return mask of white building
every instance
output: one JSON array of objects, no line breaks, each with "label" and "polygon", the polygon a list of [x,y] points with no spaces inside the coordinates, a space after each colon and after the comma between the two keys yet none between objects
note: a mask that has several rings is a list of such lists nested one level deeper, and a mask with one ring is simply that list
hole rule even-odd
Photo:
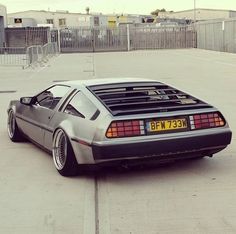
[{"label": "white building", "polygon": [[197,22],[198,21],[203,20],[222,19],[227,19],[232,17],[236,17],[236,11],[230,10],[212,9],[196,8],[194,12],[194,9],[187,10],[175,12],[159,12],[159,13],[158,17],[163,18],[170,18],[185,19],[189,19],[194,20],[194,14],[195,12]]},{"label": "white building", "polygon": [[5,36],[3,35],[5,35],[4,31],[7,24],[7,11],[5,6],[0,4],[0,47],[2,47],[3,46],[5,41]]},{"label": "white building", "polygon": [[71,27],[92,27],[96,26],[105,27],[115,27],[122,23],[142,23],[142,17],[138,15],[124,15],[112,14],[104,15],[99,13],[95,14],[70,13],[67,11],[58,11],[54,12],[48,11],[43,11],[29,10],[27,11],[17,12],[8,14],[8,27],[29,27],[44,26],[48,26],[52,28],[58,28],[56,29]]},{"label": "white building", "polygon": [[26,11],[13,13],[8,14],[8,26],[12,27],[43,26],[48,26],[59,29],[62,28],[70,27],[91,26],[107,26],[103,24],[105,24],[104,17],[103,15],[91,15],[79,13],[70,13],[67,11],[58,11],[54,12],[48,11],[42,11],[28,10],[30,11]]}]

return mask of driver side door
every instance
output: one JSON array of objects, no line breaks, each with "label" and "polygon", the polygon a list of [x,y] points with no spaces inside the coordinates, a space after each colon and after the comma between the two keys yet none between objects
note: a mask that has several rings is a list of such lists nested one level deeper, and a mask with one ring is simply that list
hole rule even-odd
[{"label": "driver side door", "polygon": [[44,141],[43,140],[45,131],[53,132],[53,129],[49,128],[49,123],[52,118],[56,112],[59,106],[59,103],[66,95],[71,89],[70,87],[61,85],[55,85],[44,91],[36,96],[33,104],[28,106],[24,106],[24,109],[22,115],[24,119],[24,132],[30,139],[39,144],[43,146]]}]

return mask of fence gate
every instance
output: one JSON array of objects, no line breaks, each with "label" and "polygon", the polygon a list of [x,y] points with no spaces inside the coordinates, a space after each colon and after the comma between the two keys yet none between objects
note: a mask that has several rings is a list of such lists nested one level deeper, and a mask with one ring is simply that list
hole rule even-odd
[{"label": "fence gate", "polygon": [[6,28],[5,30],[6,42],[6,46],[9,47],[25,47],[33,45],[43,45],[47,43],[48,43],[50,34],[50,29],[46,27],[25,27],[21,28]]},{"label": "fence gate", "polygon": [[60,44],[61,52],[87,52],[108,51],[120,51],[127,50],[127,32],[126,27],[108,28],[90,28],[83,27],[79,28],[60,29]]},{"label": "fence gate", "polygon": [[111,28],[107,27],[101,27],[87,28],[83,27],[79,28],[60,29],[60,44],[61,52],[87,52],[110,51],[126,51],[130,49],[134,50],[147,49],[166,49],[191,48],[196,47],[196,34],[192,28],[187,26],[169,27],[145,26],[121,25],[118,27]]}]

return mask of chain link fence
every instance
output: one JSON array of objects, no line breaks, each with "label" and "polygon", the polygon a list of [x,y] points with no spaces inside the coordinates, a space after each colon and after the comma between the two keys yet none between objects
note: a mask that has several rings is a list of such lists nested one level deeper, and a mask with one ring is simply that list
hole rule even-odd
[{"label": "chain link fence", "polygon": [[24,68],[31,66],[42,65],[48,61],[51,57],[55,56],[59,53],[58,44],[55,42],[51,43],[48,43],[42,46],[40,45],[30,46],[26,48],[24,47],[13,48],[5,47],[0,48],[0,65],[3,66],[20,66]]},{"label": "chain link fence", "polygon": [[0,65],[11,66],[19,66],[23,67],[27,66],[28,62],[27,54],[26,52],[26,48],[24,47],[4,47],[0,48]]},{"label": "chain link fence", "polygon": [[195,27],[197,34],[197,48],[217,51],[226,52],[236,53],[236,17],[235,19],[216,21],[212,21],[202,22],[196,23]]}]

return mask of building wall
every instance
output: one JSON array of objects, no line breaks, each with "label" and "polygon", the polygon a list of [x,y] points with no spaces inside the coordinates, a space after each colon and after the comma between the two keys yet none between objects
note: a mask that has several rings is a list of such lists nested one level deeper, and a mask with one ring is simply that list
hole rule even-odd
[{"label": "building wall", "polygon": [[[21,25],[15,23],[15,19],[22,19],[22,27],[42,25],[47,25],[51,24],[54,28],[61,29],[59,28],[76,27],[94,27],[98,26],[111,27],[111,28],[115,27],[120,23],[141,23],[141,16],[135,15],[104,15],[100,14],[96,15],[91,15],[76,13],[71,13],[40,11],[35,11],[32,10],[28,11],[8,14],[8,26],[18,27]],[[30,21],[25,19],[32,19]]]},{"label": "building wall", "polygon": [[108,27],[112,28],[116,27],[118,22],[117,17],[118,16],[110,15],[112,16],[108,16]]},{"label": "building wall", "polygon": [[92,19],[93,18],[89,15],[81,15],[79,16],[78,17],[78,25],[82,27],[89,27],[91,23]]},{"label": "building wall", "polygon": [[[22,18],[8,17],[8,27],[36,27],[37,25],[37,23],[35,19],[29,18]],[[19,21],[19,22],[16,21],[20,20]]]},{"label": "building wall", "polygon": [[231,18],[235,18],[236,16],[236,11],[230,11],[229,14],[230,19]]},{"label": "building wall", "polygon": [[[107,16],[103,15],[99,15],[99,22],[100,22],[99,26],[106,27],[108,26]],[[94,26],[96,26],[95,24]]]},{"label": "building wall", "polygon": [[136,15],[129,15],[127,16],[127,20],[130,24],[131,23],[137,24],[142,23],[142,16]]},{"label": "building wall", "polygon": [[[224,10],[203,9],[196,9],[196,20],[202,20],[221,19],[225,19],[229,18],[233,16],[233,14],[236,14],[236,11]],[[182,11],[176,12],[161,12],[159,13],[159,17],[166,17],[184,19],[182,18],[190,19],[194,20],[194,11],[193,9],[191,10]]]},{"label": "building wall", "polygon": [[84,26],[84,21],[81,21],[80,18],[81,16],[86,17],[86,15],[84,14],[55,12],[41,11],[24,11],[26,12],[21,12],[8,14],[8,20],[9,24],[11,22],[10,18],[28,18],[35,19],[36,23],[39,24],[53,24],[54,29],[55,28],[59,28],[72,27]]},{"label": "building wall", "polygon": [[3,24],[5,28],[7,25],[7,11],[6,7],[0,4],[0,16],[3,17]]},{"label": "building wall", "polygon": [[134,24],[138,23],[142,23],[142,17],[137,15],[108,15],[107,18],[108,23],[108,27],[109,27],[113,28],[120,24],[130,23],[134,23]]},{"label": "building wall", "polygon": [[7,12],[6,7],[2,5],[0,5],[0,47],[4,46],[5,42],[5,28],[7,24],[7,16],[6,18]]}]

